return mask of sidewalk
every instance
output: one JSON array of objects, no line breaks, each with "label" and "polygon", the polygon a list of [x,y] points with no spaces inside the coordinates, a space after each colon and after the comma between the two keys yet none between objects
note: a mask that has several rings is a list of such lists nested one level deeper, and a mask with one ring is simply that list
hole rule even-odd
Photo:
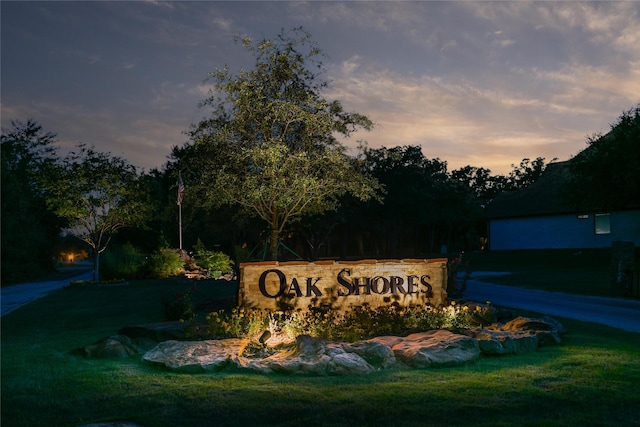
[{"label": "sidewalk", "polygon": [[79,280],[92,280],[92,272],[90,268],[73,277],[55,281],[36,282],[19,284],[1,288],[0,299],[1,312],[0,316],[3,316],[23,306],[54,291],[62,288],[68,285],[70,281]]}]

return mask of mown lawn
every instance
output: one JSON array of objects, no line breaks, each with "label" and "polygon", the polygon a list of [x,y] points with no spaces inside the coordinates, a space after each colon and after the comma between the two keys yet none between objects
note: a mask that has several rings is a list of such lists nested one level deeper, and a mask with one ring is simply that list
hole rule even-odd
[{"label": "mown lawn", "polygon": [[[191,375],[168,372],[146,365],[137,357],[116,361],[90,360],[71,355],[70,351],[112,334],[125,325],[162,321],[160,292],[178,292],[191,285],[174,280],[131,282],[129,286],[62,290],[2,317],[1,426],[75,426],[102,421],[131,420],[145,426],[426,426],[581,426],[640,425],[640,334],[633,334],[602,326],[562,319],[568,331],[562,346],[543,347],[537,353],[499,357],[483,357],[476,363],[456,368],[383,372],[362,376],[336,377],[314,377],[253,374],[242,372]],[[195,303],[227,301],[234,296],[234,284],[216,282],[208,285],[199,285],[193,295]]]}]

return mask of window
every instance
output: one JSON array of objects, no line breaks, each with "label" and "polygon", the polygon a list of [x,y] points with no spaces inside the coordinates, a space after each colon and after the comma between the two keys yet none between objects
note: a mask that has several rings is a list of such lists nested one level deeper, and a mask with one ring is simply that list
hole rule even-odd
[{"label": "window", "polygon": [[604,214],[595,214],[595,234],[610,234],[611,231],[610,226],[610,213]]}]

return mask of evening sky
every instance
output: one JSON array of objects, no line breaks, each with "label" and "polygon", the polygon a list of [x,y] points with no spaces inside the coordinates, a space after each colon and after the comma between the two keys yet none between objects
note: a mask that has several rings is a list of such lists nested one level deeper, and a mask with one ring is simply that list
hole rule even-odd
[{"label": "evening sky", "polygon": [[359,132],[344,142],[352,148],[362,139],[371,147],[421,144],[425,157],[448,161],[449,170],[468,165],[490,168],[494,174],[507,172],[524,157],[566,160],[584,148],[586,138],[597,132],[607,132],[621,113],[640,103],[640,2],[483,2],[322,2],[171,2],[151,1],[21,2],[1,1],[1,115],[3,128],[9,128],[11,120],[31,118],[58,135],[59,144],[66,148],[83,141],[147,169],[163,166],[172,147],[188,141],[184,131],[208,113],[197,105],[212,89],[204,78],[217,67],[250,68],[254,62],[245,49],[231,40],[234,35],[273,39],[281,30],[303,26],[327,55],[325,79],[331,83],[324,97],[341,100],[345,109],[367,115],[377,125],[371,132]]}]

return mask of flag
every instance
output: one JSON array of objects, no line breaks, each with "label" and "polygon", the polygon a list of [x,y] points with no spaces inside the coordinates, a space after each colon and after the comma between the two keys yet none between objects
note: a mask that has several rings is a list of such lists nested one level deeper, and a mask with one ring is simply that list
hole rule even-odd
[{"label": "flag", "polygon": [[185,186],[181,177],[180,175],[179,178],[178,182],[177,199],[177,205],[181,205],[183,197],[183,194],[185,190]]}]

